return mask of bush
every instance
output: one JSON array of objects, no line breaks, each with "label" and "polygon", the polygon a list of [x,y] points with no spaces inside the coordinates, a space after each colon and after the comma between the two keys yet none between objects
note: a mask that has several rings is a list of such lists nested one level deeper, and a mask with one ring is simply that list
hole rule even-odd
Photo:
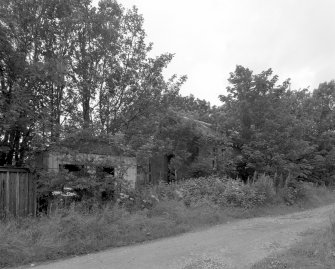
[{"label": "bush", "polygon": [[242,181],[229,181],[226,189],[222,197],[222,206],[226,206],[229,205],[233,206],[246,208],[250,208],[264,204],[265,200],[266,200],[266,196],[262,193],[257,192],[257,189],[253,185],[249,184],[245,185]]},{"label": "bush", "polygon": [[177,201],[172,200],[168,201],[163,201],[159,203],[150,210],[148,214],[149,217],[164,217],[176,222],[177,223],[181,223],[185,220],[184,219],[187,214],[187,209],[183,203]]},{"label": "bush", "polygon": [[292,180],[289,180],[284,188],[280,190],[280,193],[283,199],[287,204],[292,205],[306,198],[307,194],[307,189],[305,185],[305,183],[290,179]]},{"label": "bush", "polygon": [[188,172],[187,174],[192,178],[206,177],[210,176],[213,172],[213,169],[209,162],[206,160],[200,160],[193,162],[188,168]]},{"label": "bush", "polygon": [[[118,203],[101,205],[84,203],[74,204],[69,208],[57,209],[47,216],[43,216],[33,219],[9,220],[5,223],[0,223],[0,267],[4,267],[59,258],[72,255],[77,255],[112,247],[126,245],[151,239],[172,235],[191,230],[192,228],[215,224],[228,220],[254,215],[252,212],[263,212],[256,207],[266,205],[274,194],[273,183],[269,177],[261,176],[254,182],[245,184],[241,181],[211,176],[182,182],[175,184],[162,184],[139,191],[130,190],[123,194],[123,198]],[[275,195],[293,203],[301,199],[305,202],[304,197],[334,197],[326,188],[315,188],[299,182],[290,182],[281,192]],[[245,210],[253,207],[257,209],[253,210]]]},{"label": "bush", "polygon": [[225,178],[219,178],[211,176],[212,177],[202,177],[188,180],[180,184],[179,189],[182,193],[183,200],[186,205],[191,206],[199,201],[204,199],[213,202],[215,205],[221,194],[225,189]]},{"label": "bush", "polygon": [[272,203],[276,194],[275,188],[274,179],[269,176],[262,174],[257,178],[255,182],[253,182],[253,186],[255,189],[258,195],[259,195],[265,198],[264,203]]},{"label": "bush", "polygon": [[273,181],[270,177],[262,176],[254,183],[244,184],[242,181],[224,178],[215,177],[211,176],[212,177],[203,177],[186,181],[179,186],[179,188],[183,194],[183,200],[186,205],[191,207],[203,200],[208,201],[214,205],[222,207],[230,206],[248,208],[262,205],[272,200],[275,194],[273,183]]},{"label": "bush", "polygon": [[152,195],[153,195],[159,199],[160,200],[179,200],[182,198],[182,194],[181,193],[178,189],[179,189],[179,185],[175,184],[170,184],[162,182],[161,181],[158,185],[154,186],[149,190],[149,194]]}]

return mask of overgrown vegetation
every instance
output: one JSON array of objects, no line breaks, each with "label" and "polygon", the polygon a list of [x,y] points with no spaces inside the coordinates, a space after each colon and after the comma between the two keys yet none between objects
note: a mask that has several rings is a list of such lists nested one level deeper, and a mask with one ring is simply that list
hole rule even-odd
[{"label": "overgrown vegetation", "polygon": [[[8,220],[0,224],[0,267],[10,266],[32,262],[42,261],[91,252],[111,247],[121,246],[172,235],[215,224],[222,223],[235,219],[252,217],[268,214],[278,214],[298,210],[303,206],[304,208],[317,206],[331,201],[333,195],[328,189],[321,187],[315,187],[305,183],[298,183],[294,188],[286,183],[284,187],[276,187],[274,180],[266,176],[260,176],[258,180],[245,184],[231,179],[215,177],[198,178],[175,184],[163,184],[145,189],[139,192],[130,191],[126,193],[122,193],[116,203],[103,206],[99,204],[73,204],[69,207],[57,208],[47,216],[43,216],[33,219],[24,219]],[[288,198],[286,193],[291,193]]]},{"label": "overgrown vegetation", "polygon": [[335,222],[334,216],[330,218],[330,225],[326,229],[318,230],[312,230],[304,234],[304,239],[299,243],[283,253],[267,258],[253,265],[252,269],[292,269],[306,268],[307,269],[317,268],[322,269],[331,268],[335,268]]},{"label": "overgrown vegetation", "polygon": [[328,199],[327,190],[312,186],[333,186],[335,177],[335,81],[325,82],[311,92],[305,89],[293,90],[288,79],[281,83],[271,69],[255,74],[247,68],[237,65],[228,80],[227,94],[219,97],[223,104],[217,107],[191,96],[183,97],[178,93],[186,78],[176,76],[166,79],[162,74],[174,56],[169,53],[150,58],[152,43],[146,43],[143,18],[135,7],[127,10],[115,0],[101,0],[96,7],[91,0],[58,0],[38,1],[2,0],[0,4],[0,166],[25,166],[36,157],[36,153],[51,148],[61,150],[67,143],[73,145],[65,150],[80,150],[88,140],[100,143],[100,147],[85,152],[97,154],[112,145],[122,156],[130,153],[137,158],[136,165],[148,164],[148,160],[156,153],[169,158],[169,180],[199,177],[174,184],[153,186],[137,190],[128,188],[122,178],[105,179],[95,174],[75,177],[71,174],[41,175],[38,193],[50,201],[52,192],[70,188],[80,194],[81,203],[59,201],[48,211],[50,215],[28,220],[8,220],[0,225],[0,265],[5,266],[72,255],[146,240],[174,234],[205,225],[222,222],[231,218],[247,217],[263,213],[286,211],[308,202],[310,207]]},{"label": "overgrown vegetation", "polygon": [[[334,180],[335,128],[334,116],[335,81],[321,83],[318,88],[311,91],[305,89],[293,90],[288,79],[281,83],[271,69],[255,74],[248,68],[238,65],[228,78],[227,94],[219,96],[222,106],[212,106],[204,100],[197,99],[193,96],[183,97],[178,93],[186,77],[173,76],[169,79],[164,79],[163,72],[174,56],[169,53],[153,57],[149,57],[152,44],[146,43],[143,19],[136,8],[128,10],[115,0],[102,0],[95,6],[91,0],[67,0],[33,1],[3,0],[0,5],[0,119],[0,165],[22,166],[38,151],[53,146],[60,146],[71,136],[73,144],[80,144],[83,138],[94,139],[106,144],[124,145],[124,149],[134,152],[140,161],[157,153],[172,157],[171,167],[186,177],[206,175],[217,172],[247,181],[255,172],[286,177],[290,175],[294,179],[329,184]],[[214,165],[199,154],[200,147],[206,147],[215,157]],[[196,123],[202,126],[202,132],[193,127]]]}]

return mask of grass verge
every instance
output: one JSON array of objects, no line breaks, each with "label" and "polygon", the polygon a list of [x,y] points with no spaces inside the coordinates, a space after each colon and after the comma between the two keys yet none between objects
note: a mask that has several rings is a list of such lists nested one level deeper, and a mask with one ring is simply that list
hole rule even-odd
[{"label": "grass verge", "polygon": [[286,251],[276,255],[271,256],[253,265],[252,269],[323,269],[328,269],[335,268],[335,222],[333,217],[330,221],[330,225],[327,229],[321,230],[311,230],[303,234],[304,238],[303,240]]},{"label": "grass verge", "polygon": [[[324,205],[335,201],[333,192],[325,188],[309,188],[304,197],[295,203],[290,205],[280,200],[273,201],[270,203],[251,207],[227,206],[219,206],[207,199],[201,199],[197,202],[186,203],[182,200],[170,199],[161,200],[149,209],[137,210],[131,212],[124,207],[114,206],[108,206],[88,212],[78,210],[74,207],[64,210],[57,210],[49,216],[33,219],[11,220],[0,224],[0,268],[51,260],[98,251],[108,248],[128,245],[154,239],[166,237],[201,228],[234,220],[261,216],[285,214]],[[236,197],[229,194],[229,198],[236,202]],[[239,198],[241,196],[240,192],[236,192]],[[233,187],[234,193],[237,188]]]}]

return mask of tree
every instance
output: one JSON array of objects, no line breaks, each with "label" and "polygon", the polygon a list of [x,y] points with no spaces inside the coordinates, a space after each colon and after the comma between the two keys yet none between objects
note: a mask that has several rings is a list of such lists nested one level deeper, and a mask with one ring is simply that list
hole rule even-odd
[{"label": "tree", "polygon": [[308,95],[303,91],[290,91],[288,79],[281,84],[277,85],[278,77],[272,75],[272,70],[270,69],[255,75],[248,69],[241,66],[237,66],[235,72],[230,74],[229,82],[233,85],[227,88],[228,96],[219,96],[223,103],[223,112],[228,119],[222,123],[222,128],[227,131],[227,135],[232,139],[232,146],[235,150],[235,156],[238,175],[245,180],[256,172],[276,173],[286,175],[290,174],[296,177],[306,178],[311,172],[312,168],[306,158],[313,152],[314,148],[313,144],[308,140],[308,135],[311,129],[312,123],[305,113],[302,112],[303,108],[303,104]]},{"label": "tree", "polygon": [[312,94],[305,103],[305,108],[314,123],[313,130],[313,134],[310,139],[315,146],[315,150],[311,163],[313,166],[313,172],[311,175],[311,180],[319,182],[324,182],[327,184],[334,182],[335,176],[334,157],[335,159],[335,133],[334,135],[335,124],[334,120],[335,112],[334,108],[335,106],[335,81],[321,83],[318,88],[314,90]]},{"label": "tree", "polygon": [[126,10],[114,0],[102,0],[97,7],[93,6],[91,0],[50,0],[34,1],[5,0],[0,3],[0,96],[0,116],[1,121],[0,132],[0,165],[21,165],[29,152],[57,143],[72,133],[82,132],[90,136],[108,137],[124,132],[130,143],[135,133],[145,129],[144,133],[150,133],[148,119],[162,113],[167,96],[175,94],[184,80],[175,76],[166,82],[161,73],[172,59],[173,54],[165,54],[152,58],[147,55],[153,44],[145,44],[145,32],[143,28],[143,18],[136,9]]},{"label": "tree", "polygon": [[16,1],[3,1],[0,6],[1,21],[0,30],[0,40],[1,44],[0,61],[0,75],[1,87],[0,91],[1,125],[0,142],[1,152],[0,165],[10,165],[15,164],[18,166],[22,165],[34,131],[35,123],[38,119],[39,115],[40,102],[38,89],[39,79],[37,71],[39,66],[38,61],[39,52],[38,47],[39,43],[37,29],[40,25],[39,21],[40,17],[35,5],[30,6],[29,3],[19,3]]}]

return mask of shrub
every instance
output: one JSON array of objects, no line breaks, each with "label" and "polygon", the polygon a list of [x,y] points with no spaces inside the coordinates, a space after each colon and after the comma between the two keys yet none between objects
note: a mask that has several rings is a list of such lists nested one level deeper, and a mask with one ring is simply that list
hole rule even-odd
[{"label": "shrub", "polygon": [[280,193],[283,199],[287,204],[292,205],[299,201],[304,199],[307,195],[307,188],[306,188],[304,183],[299,181],[294,180],[290,179],[292,180],[289,180],[284,188],[280,190]]},{"label": "shrub", "polygon": [[206,177],[210,176],[213,172],[213,169],[209,162],[206,160],[198,160],[194,162],[188,167],[188,175],[193,178]]},{"label": "shrub", "polygon": [[180,223],[183,222],[184,218],[185,218],[187,209],[186,209],[185,205],[181,202],[170,200],[168,201],[163,201],[154,206],[150,211],[148,215],[148,216],[153,217],[164,217],[172,220],[176,222],[176,223]]},{"label": "shrub", "polygon": [[226,184],[226,188],[225,189],[220,196],[219,202],[221,206],[231,205],[236,206],[242,206],[245,194],[243,190],[243,183],[239,181],[228,180]]},{"label": "shrub", "polygon": [[150,195],[152,195],[156,196],[159,200],[179,200],[183,197],[180,196],[182,195],[179,190],[178,192],[179,186],[178,184],[170,184],[162,182],[161,182],[157,185],[152,187],[149,191]]},{"label": "shrub", "polygon": [[274,180],[273,178],[264,174],[261,174],[252,185],[256,191],[258,195],[259,195],[265,198],[264,203],[269,203],[273,202],[274,198],[276,194]]},{"label": "shrub", "polygon": [[228,181],[227,188],[223,194],[221,202],[222,206],[230,205],[233,206],[246,208],[250,208],[264,204],[265,200],[266,200],[266,196],[262,193],[257,192],[257,190],[253,185],[249,184],[245,185],[242,181],[234,181],[230,180],[232,181]]},{"label": "shrub", "polygon": [[262,176],[254,183],[244,184],[242,181],[210,176],[212,177],[203,177],[186,181],[180,185],[180,188],[183,192],[183,201],[188,206],[193,206],[203,200],[222,207],[231,206],[248,208],[262,205],[271,200],[275,194],[273,185],[273,181],[270,177]]},{"label": "shrub", "polygon": [[[82,254],[111,247],[120,246],[171,235],[190,230],[194,227],[199,227],[211,224],[221,223],[225,220],[255,215],[251,212],[258,212],[262,210],[246,210],[244,209],[266,204],[274,193],[270,177],[262,176],[254,182],[245,184],[241,181],[211,176],[182,182],[175,184],[163,184],[140,191],[129,190],[119,203],[86,205],[87,203],[74,204],[69,208],[57,209],[48,215],[33,219],[11,220],[0,224],[0,267],[54,259],[75,254]],[[325,188],[315,188],[299,182],[291,182],[276,196],[285,197],[286,201],[296,202],[306,196],[329,197],[334,195]]]},{"label": "shrub", "polygon": [[186,205],[190,206],[195,203],[196,203],[200,200],[204,199],[212,202],[215,204],[217,204],[221,194],[223,193],[226,188],[226,178],[220,178],[211,176],[209,177],[202,177],[186,181],[182,183],[179,187],[183,194],[183,199]]}]

